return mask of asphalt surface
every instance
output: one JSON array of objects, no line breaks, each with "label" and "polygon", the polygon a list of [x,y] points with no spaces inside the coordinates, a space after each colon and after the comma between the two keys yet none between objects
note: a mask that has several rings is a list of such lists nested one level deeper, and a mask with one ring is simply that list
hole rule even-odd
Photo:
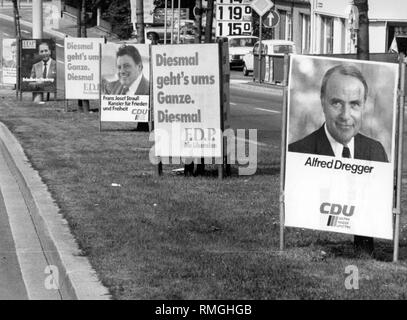
[{"label": "asphalt surface", "polygon": [[2,193],[0,192],[0,300],[23,300],[28,299],[19,264],[13,239],[6,209]]}]

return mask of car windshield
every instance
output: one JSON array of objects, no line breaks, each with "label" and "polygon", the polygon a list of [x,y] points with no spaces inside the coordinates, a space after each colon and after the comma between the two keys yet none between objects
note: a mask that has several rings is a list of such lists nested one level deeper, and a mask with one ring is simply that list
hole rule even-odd
[{"label": "car windshield", "polygon": [[229,46],[232,47],[253,47],[256,41],[256,38],[238,38],[234,39],[231,39],[229,43]]}]

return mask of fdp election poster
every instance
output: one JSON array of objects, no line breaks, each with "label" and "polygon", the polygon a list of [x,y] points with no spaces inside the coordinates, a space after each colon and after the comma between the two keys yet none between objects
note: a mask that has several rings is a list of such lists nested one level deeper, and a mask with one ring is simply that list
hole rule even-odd
[{"label": "fdp election poster", "polygon": [[112,122],[148,122],[149,118],[149,103],[150,85],[149,80],[150,76],[149,63],[149,45],[143,44],[123,44],[108,43],[102,45],[102,51],[101,70],[102,76],[101,91],[101,121]]},{"label": "fdp election poster", "polygon": [[64,48],[65,58],[65,95],[66,99],[87,99],[85,100],[99,99],[100,67],[100,46],[103,42],[103,38],[65,38]]},{"label": "fdp election poster", "polygon": [[395,131],[398,73],[398,65],[395,64],[292,55],[289,82],[287,142],[285,193],[285,225],[289,226],[329,231],[388,239],[392,239],[393,178],[395,153]]},{"label": "fdp election poster", "polygon": [[17,39],[3,39],[2,46],[2,84],[16,84],[17,66]]},{"label": "fdp election poster", "polygon": [[51,39],[23,39],[21,42],[21,53],[20,86],[21,91],[44,92],[56,92],[57,68],[55,57],[55,41]]},{"label": "fdp election poster", "polygon": [[155,156],[172,157],[221,157],[221,152],[220,91],[219,58],[219,51],[218,44],[189,44],[191,45],[152,46],[153,89],[155,136]]}]

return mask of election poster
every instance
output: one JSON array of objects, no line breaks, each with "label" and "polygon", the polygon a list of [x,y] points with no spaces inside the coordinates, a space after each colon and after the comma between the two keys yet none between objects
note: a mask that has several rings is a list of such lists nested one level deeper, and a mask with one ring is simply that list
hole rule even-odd
[{"label": "election poster", "polygon": [[86,100],[99,99],[100,67],[100,45],[104,42],[102,38],[69,38],[65,38],[64,48],[65,60],[65,95],[66,99],[84,99]]},{"label": "election poster", "polygon": [[285,179],[285,226],[305,228],[386,239],[393,239],[393,198],[398,72],[398,64],[292,55],[289,79],[287,134]]},{"label": "election poster", "polygon": [[57,72],[55,40],[51,39],[23,39],[21,42],[21,57],[20,80],[20,90],[23,92],[56,92]]},{"label": "election poster", "polygon": [[155,136],[155,155],[165,157],[210,157],[214,158],[221,157],[222,153],[220,91],[220,76],[219,45],[215,44],[199,44],[152,46],[153,89]]},{"label": "election poster", "polygon": [[149,118],[150,72],[150,64],[149,45],[143,44],[125,44],[107,43],[102,45],[101,74],[101,122],[148,122]]},{"label": "election poster", "polygon": [[2,44],[2,84],[16,84],[17,72],[17,53],[18,55],[17,46],[17,39],[3,39]]}]

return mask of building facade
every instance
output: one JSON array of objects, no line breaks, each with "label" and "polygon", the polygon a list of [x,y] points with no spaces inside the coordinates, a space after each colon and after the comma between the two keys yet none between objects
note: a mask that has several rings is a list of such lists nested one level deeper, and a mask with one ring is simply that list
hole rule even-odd
[{"label": "building facade", "polygon": [[274,10],[278,12],[280,16],[280,21],[274,30],[274,39],[289,40],[294,42],[297,48],[297,52],[305,54],[310,53],[311,49],[311,9],[309,0],[277,0],[273,2],[275,5]]},{"label": "building facade", "polygon": [[[347,12],[349,4],[353,1],[345,0],[310,0],[311,12],[311,53],[318,54],[356,53],[356,35],[350,29],[350,25]],[[407,35],[407,1],[403,0],[368,0],[369,8],[368,14],[369,18],[369,49],[371,53],[381,53],[390,51],[393,43],[393,49],[395,42],[395,36],[400,36]]]}]

